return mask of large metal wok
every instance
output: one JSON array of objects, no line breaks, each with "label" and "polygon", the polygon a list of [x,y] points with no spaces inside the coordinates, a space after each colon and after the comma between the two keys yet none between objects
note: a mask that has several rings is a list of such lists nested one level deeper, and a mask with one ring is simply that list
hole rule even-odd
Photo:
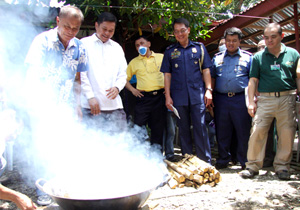
[{"label": "large metal wok", "polygon": [[[36,186],[42,191],[51,196],[54,201],[62,208],[66,210],[135,210],[142,206],[146,201],[149,197],[152,191],[158,187],[163,186],[166,182],[170,178],[166,176],[163,182],[158,184],[150,189],[146,189],[145,191],[121,197],[110,198],[88,199],[79,199],[69,198],[61,196],[57,196],[54,192],[55,190],[52,185],[52,180],[48,181],[41,179],[36,181]],[[40,182],[44,182],[43,186]]]}]

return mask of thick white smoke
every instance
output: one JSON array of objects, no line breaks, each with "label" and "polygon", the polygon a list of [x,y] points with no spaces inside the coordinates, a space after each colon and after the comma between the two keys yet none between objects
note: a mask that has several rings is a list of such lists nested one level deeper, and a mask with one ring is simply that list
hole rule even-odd
[{"label": "thick white smoke", "polygon": [[129,195],[153,188],[162,182],[164,174],[164,168],[163,157],[159,149],[151,146],[149,142],[142,141],[144,133],[137,127],[130,128],[125,132],[115,133],[102,131],[101,129],[92,129],[82,125],[76,118],[73,106],[69,105],[57,104],[50,96],[57,94],[49,84],[42,84],[38,81],[29,81],[31,85],[39,90],[39,94],[32,95],[24,88],[26,75],[26,69],[24,65],[24,60],[31,42],[35,35],[44,30],[45,23],[49,22],[49,12],[53,19],[55,15],[51,9],[34,5],[24,6],[17,4],[15,9],[11,4],[0,8],[0,62],[5,73],[4,89],[6,93],[8,106],[16,112],[16,118],[23,123],[22,132],[17,138],[22,150],[13,154],[19,155],[30,164],[32,173],[26,175],[37,178],[44,178],[52,180],[60,193],[79,198],[104,198]]}]

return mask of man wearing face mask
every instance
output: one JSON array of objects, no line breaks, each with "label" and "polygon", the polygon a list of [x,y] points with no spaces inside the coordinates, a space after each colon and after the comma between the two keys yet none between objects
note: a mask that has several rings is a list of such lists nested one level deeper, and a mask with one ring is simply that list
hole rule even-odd
[{"label": "man wearing face mask", "polygon": [[225,41],[225,37],[221,37],[219,41],[218,48],[219,52],[224,52],[226,49]]},{"label": "man wearing face mask", "polygon": [[[135,45],[136,49],[140,54],[130,62],[127,68],[127,79],[126,88],[137,98],[136,102],[134,123],[140,126],[148,125],[151,130],[151,144],[157,144],[162,145],[163,139],[163,134],[166,116],[165,99],[164,94],[164,75],[160,71],[160,69],[163,57],[163,54],[155,53],[150,50],[151,42],[145,37],[138,37],[135,41]],[[129,81],[133,75],[136,75],[137,81],[137,86],[135,89],[129,82]]]}]

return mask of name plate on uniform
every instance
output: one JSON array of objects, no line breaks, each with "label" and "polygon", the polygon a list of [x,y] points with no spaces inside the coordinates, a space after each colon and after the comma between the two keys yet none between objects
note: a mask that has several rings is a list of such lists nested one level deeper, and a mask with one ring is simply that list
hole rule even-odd
[{"label": "name plate on uniform", "polygon": [[273,64],[275,65],[271,65],[271,70],[273,71],[280,70],[280,64]]}]

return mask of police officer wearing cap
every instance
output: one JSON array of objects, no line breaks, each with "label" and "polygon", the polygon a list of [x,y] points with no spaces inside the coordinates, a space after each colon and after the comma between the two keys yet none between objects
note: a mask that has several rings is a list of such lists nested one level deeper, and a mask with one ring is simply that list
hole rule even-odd
[{"label": "police officer wearing cap", "polygon": [[[173,23],[173,28],[175,37],[178,43],[170,46],[166,49],[163,60],[161,70],[164,74],[165,82],[165,89],[166,105],[168,109],[173,110],[172,105],[177,109],[180,117],[178,120],[179,133],[181,142],[181,148],[182,154],[193,154],[192,136],[190,131],[191,121],[193,125],[193,135],[197,156],[201,159],[209,163],[211,162],[211,155],[210,146],[205,123],[205,112],[206,106],[210,106],[212,102],[212,94],[210,68],[212,65],[210,58],[203,44],[196,42],[190,41],[188,37],[190,32],[189,22],[183,18],[178,18]],[[201,74],[199,63],[204,53],[203,63],[200,64],[203,71]]]},{"label": "police officer wearing cap", "polygon": [[235,27],[225,29],[224,38],[225,36],[225,43],[227,50],[216,54],[213,59],[213,67],[211,72],[213,85],[215,93],[214,102],[215,123],[216,129],[216,136],[218,144],[218,156],[216,166],[217,169],[226,168],[231,159],[230,148],[231,142],[234,135],[235,134],[237,141],[236,150],[237,159],[243,168],[245,168],[245,164],[247,160],[247,153],[251,124],[251,118],[248,113],[245,98],[245,89],[248,85],[250,68],[252,61],[252,54],[239,48],[241,40],[242,34],[241,30]]}]

